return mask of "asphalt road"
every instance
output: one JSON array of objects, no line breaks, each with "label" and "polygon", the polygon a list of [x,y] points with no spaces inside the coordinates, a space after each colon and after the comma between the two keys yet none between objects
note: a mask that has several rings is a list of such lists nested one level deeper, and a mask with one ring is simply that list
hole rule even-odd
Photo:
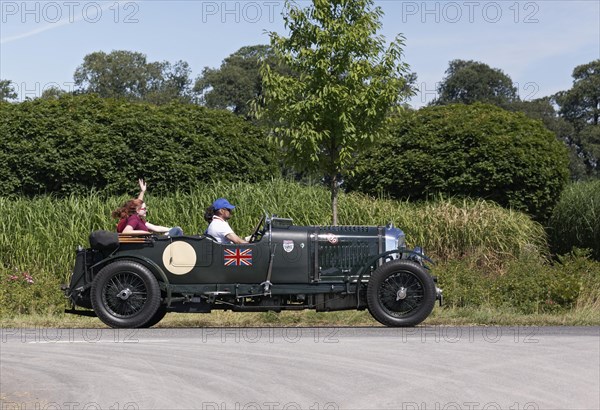
[{"label": "asphalt road", "polygon": [[3,410],[189,409],[222,410],[290,410],[297,409],[328,410],[344,409],[473,410],[600,409],[600,328],[476,327],[421,327],[409,329],[377,328],[227,328],[118,330],[108,329],[0,329],[0,396]]}]

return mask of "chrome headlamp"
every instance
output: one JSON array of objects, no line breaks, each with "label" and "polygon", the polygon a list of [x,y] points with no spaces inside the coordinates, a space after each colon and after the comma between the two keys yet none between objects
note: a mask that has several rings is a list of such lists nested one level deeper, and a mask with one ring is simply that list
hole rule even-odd
[{"label": "chrome headlamp", "polygon": [[[392,223],[391,223],[386,226],[385,231],[385,252],[396,250],[405,247],[405,234],[401,229],[394,227]],[[401,256],[398,254],[394,254],[392,256],[395,260]]]}]

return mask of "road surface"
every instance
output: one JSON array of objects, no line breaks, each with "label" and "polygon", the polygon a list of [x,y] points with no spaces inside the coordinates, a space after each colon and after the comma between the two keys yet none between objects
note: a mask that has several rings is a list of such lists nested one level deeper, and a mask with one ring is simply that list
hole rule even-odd
[{"label": "road surface", "polygon": [[330,410],[344,409],[473,410],[600,409],[600,327],[445,327],[431,326],[405,329],[381,328],[224,328],[123,330],[109,329],[0,329],[0,395],[3,410],[188,409],[223,410],[290,410],[297,409]]}]

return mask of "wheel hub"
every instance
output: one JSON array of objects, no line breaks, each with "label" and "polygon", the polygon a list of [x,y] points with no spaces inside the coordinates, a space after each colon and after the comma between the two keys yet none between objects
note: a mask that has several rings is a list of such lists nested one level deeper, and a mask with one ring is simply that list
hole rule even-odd
[{"label": "wheel hub", "polygon": [[403,300],[407,297],[407,289],[404,287],[400,287],[396,294],[396,301]]},{"label": "wheel hub", "polygon": [[131,290],[128,288],[126,288],[118,293],[117,296],[118,297],[122,300],[127,300],[132,294]]}]

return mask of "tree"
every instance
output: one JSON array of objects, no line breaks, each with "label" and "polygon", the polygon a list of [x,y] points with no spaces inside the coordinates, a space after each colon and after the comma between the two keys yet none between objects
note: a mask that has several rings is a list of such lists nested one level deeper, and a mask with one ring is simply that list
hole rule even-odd
[{"label": "tree", "polygon": [[600,159],[600,127],[598,123],[600,115],[600,59],[574,68],[573,75],[573,86],[570,90],[559,92],[553,97],[559,107],[559,114],[574,127],[575,133],[572,144],[577,148],[578,156],[585,164],[587,176],[599,176],[600,168],[598,163]]},{"label": "tree", "polygon": [[8,80],[0,80],[0,101],[4,101],[4,102],[12,100],[15,100],[18,96],[12,84],[12,81]]},{"label": "tree", "polygon": [[567,148],[539,121],[530,119],[521,113],[513,113],[492,105],[476,103],[471,105],[457,104],[423,108],[417,111],[409,112],[399,117],[390,129],[390,134],[361,154],[355,174],[347,182],[349,188],[377,196],[382,192],[394,198],[418,200],[438,195],[465,197],[477,197],[495,201],[501,205],[526,212],[541,221],[546,220],[568,179],[568,161]]},{"label": "tree", "polygon": [[409,94],[406,89],[408,66],[401,62],[403,37],[399,36],[386,48],[384,38],[376,33],[381,27],[380,17],[384,14],[379,7],[373,8],[373,0],[313,0],[312,5],[302,10],[287,0],[284,9],[284,26],[290,30],[290,37],[284,37],[270,31],[270,43],[276,58],[288,67],[295,75],[286,75],[271,69],[269,64],[263,63],[261,67],[263,96],[254,106],[256,117],[267,120],[272,132],[272,138],[282,146],[286,160],[299,171],[313,172],[325,176],[330,188],[333,224],[337,224],[337,198],[340,184],[356,152],[374,140],[382,131],[392,108]]},{"label": "tree", "polygon": [[471,104],[477,102],[488,103],[504,107],[509,104],[518,100],[517,90],[509,76],[503,73],[502,70],[492,68],[482,62],[468,61],[458,59],[450,61],[444,80],[438,85],[438,98],[432,102],[432,105],[442,105],[454,103],[458,103]]},{"label": "tree", "polygon": [[574,125],[579,131],[588,125],[598,125],[600,114],[600,59],[575,67],[572,76],[574,80],[572,88],[567,91],[556,93],[556,100],[560,107],[560,114]]},{"label": "tree", "polygon": [[200,102],[210,108],[229,109],[234,113],[239,115],[248,116],[250,111],[250,101],[262,95],[262,78],[260,74],[260,66],[262,59],[275,68],[274,54],[268,45],[244,46],[223,60],[220,68],[216,69],[205,67],[201,75],[196,80],[193,91],[200,95]]},{"label": "tree", "polygon": [[67,94],[67,92],[56,86],[51,86],[51,87],[44,89],[40,98],[47,99],[57,99],[66,94]]},{"label": "tree", "polygon": [[167,62],[148,62],[145,54],[129,51],[117,50],[107,54],[101,51],[85,55],[83,64],[78,67],[74,74],[75,89],[80,93],[94,93],[104,98],[123,98],[133,101],[143,101],[160,104],[175,100],[186,102],[191,100],[190,87],[191,83],[190,76],[191,71],[187,62],[179,61],[174,64]]},{"label": "tree", "polygon": [[597,125],[588,125],[577,134],[578,140],[586,159],[586,162],[593,171],[590,175],[599,176],[600,168],[600,127]]}]

